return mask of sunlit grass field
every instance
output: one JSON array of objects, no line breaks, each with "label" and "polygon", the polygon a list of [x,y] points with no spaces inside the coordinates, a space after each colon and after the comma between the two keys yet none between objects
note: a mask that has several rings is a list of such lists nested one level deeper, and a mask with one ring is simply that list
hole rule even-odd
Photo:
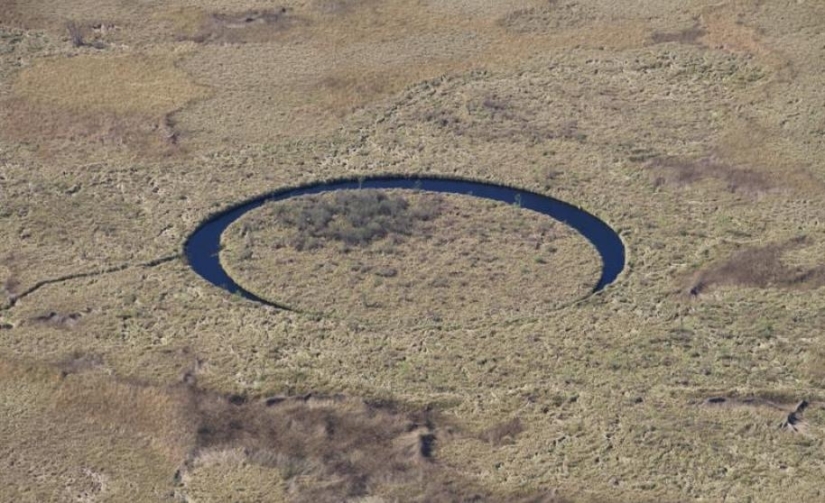
[{"label": "sunlit grass field", "polygon": [[[825,384],[825,121],[822,91],[825,4],[811,0],[710,2],[573,0],[452,1],[302,0],[177,0],[162,2],[0,0],[0,448],[0,501],[40,502],[489,501],[639,502],[824,500]],[[279,188],[328,179],[384,174],[456,176],[521,187],[575,204],[611,224],[626,245],[629,264],[616,283],[594,296],[585,295],[598,278],[598,255],[583,238],[562,224],[511,205],[407,191],[354,196],[366,221],[377,221],[370,204],[390,204],[378,233],[299,223],[319,210],[345,218],[353,203],[331,194],[267,205],[236,222],[223,237],[222,261],[241,285],[294,311],[264,307],[209,285],[187,267],[182,244],[199,223],[233,204]]]}]

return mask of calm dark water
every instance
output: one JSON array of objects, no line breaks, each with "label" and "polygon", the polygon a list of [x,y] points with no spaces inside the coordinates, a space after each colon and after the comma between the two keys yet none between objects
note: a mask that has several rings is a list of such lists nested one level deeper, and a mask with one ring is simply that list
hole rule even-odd
[{"label": "calm dark water", "polygon": [[601,276],[593,291],[598,292],[614,281],[625,266],[625,247],[618,234],[604,222],[587,212],[563,201],[531,192],[483,182],[438,178],[405,178],[377,177],[360,180],[346,180],[320,183],[297,188],[277,191],[250,200],[215,216],[197,228],[184,245],[184,250],[189,264],[195,272],[211,283],[229,292],[257,302],[281,308],[286,307],[260,298],[239,286],[224,270],[219,260],[220,238],[229,225],[246,213],[261,206],[270,201],[278,201],[298,196],[332,191],[363,188],[376,189],[409,189],[465,195],[520,205],[523,208],[539,212],[566,224],[575,229],[594,245],[601,257],[603,265]]}]

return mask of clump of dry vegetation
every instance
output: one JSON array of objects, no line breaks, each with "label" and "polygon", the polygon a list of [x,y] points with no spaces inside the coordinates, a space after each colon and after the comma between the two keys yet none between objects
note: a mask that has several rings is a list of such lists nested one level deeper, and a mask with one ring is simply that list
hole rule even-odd
[{"label": "clump of dry vegetation", "polygon": [[107,44],[103,39],[107,31],[111,28],[104,23],[99,22],[85,23],[81,23],[74,21],[67,21],[65,25],[72,46],[76,48],[89,47],[97,49],[103,49],[107,48]]},{"label": "clump of dry vegetation", "polygon": [[[337,192],[332,199],[315,197],[302,198],[290,205],[277,205],[273,216],[284,225],[294,228],[286,243],[299,251],[308,248],[323,247],[326,240],[336,241],[352,246],[365,246],[377,240],[392,236],[396,239],[409,235],[420,227],[420,223],[435,220],[440,213],[439,200],[411,205],[406,198],[398,194],[387,194],[380,191],[366,190]],[[256,227],[263,228],[264,221]]]},{"label": "clump of dry vegetation", "polygon": [[700,39],[707,34],[706,30],[700,23],[696,23],[692,26],[682,30],[671,32],[654,32],[651,36],[652,42],[656,44],[665,43],[698,44]]},{"label": "clump of dry vegetation", "polygon": [[538,6],[521,9],[504,16],[497,21],[498,25],[517,33],[529,33],[544,32],[548,30],[554,30],[575,28],[587,24],[588,21],[592,21],[592,14],[579,2],[567,0],[548,0],[541,2]]},{"label": "clump of dry vegetation", "polygon": [[38,323],[46,323],[57,327],[70,328],[74,327],[83,316],[82,313],[70,313],[66,314],[54,312],[49,312],[49,313],[37,316],[32,319],[33,322]]},{"label": "clump of dry vegetation", "polygon": [[15,297],[20,292],[20,282],[15,272],[12,257],[10,256],[0,260],[0,280],[3,280],[0,284],[0,290],[5,298],[9,300]]},{"label": "clump of dry vegetation", "polygon": [[764,174],[748,168],[732,166],[712,156],[695,159],[690,159],[674,157],[656,157],[647,163],[647,168],[653,173],[654,181],[657,185],[667,182],[679,185],[691,184],[708,179],[720,180],[725,183],[727,190],[734,192],[760,192],[768,190],[774,186],[773,182]]},{"label": "clump of dry vegetation", "polygon": [[200,43],[244,43],[253,42],[258,43],[271,41],[282,33],[294,27],[307,24],[307,20],[294,15],[291,8],[281,7],[277,8],[254,10],[232,13],[202,13],[200,24],[190,35],[182,37]]},{"label": "clump of dry vegetation", "polygon": [[483,431],[478,437],[494,446],[514,444],[517,436],[525,430],[524,426],[520,419],[517,417],[512,419],[495,425]]},{"label": "clump of dry vegetation", "polygon": [[513,91],[495,89],[485,95],[468,100],[459,99],[449,102],[445,101],[439,108],[429,108],[425,111],[413,113],[413,117],[433,126],[438,130],[460,137],[469,137],[485,142],[510,141],[524,141],[535,144],[555,140],[571,140],[582,142],[587,137],[580,129],[577,120],[563,118],[550,121],[536,114],[540,102],[545,99],[542,95],[524,96],[515,96]]},{"label": "clump of dry vegetation", "polygon": [[771,287],[780,288],[815,288],[825,285],[825,265],[809,268],[787,266],[782,260],[784,254],[790,250],[803,246],[806,241],[803,237],[788,242],[771,244],[761,247],[746,248],[735,253],[725,260],[710,266],[696,273],[689,288],[690,295],[697,295],[715,285],[729,285],[765,288]]}]

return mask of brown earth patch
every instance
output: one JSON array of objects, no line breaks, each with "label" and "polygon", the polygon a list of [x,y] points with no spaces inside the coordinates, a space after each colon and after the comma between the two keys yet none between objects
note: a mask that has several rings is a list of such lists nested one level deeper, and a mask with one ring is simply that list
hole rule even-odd
[{"label": "brown earth patch", "polygon": [[189,16],[187,24],[181,38],[201,43],[228,43],[232,44],[249,43],[261,43],[273,41],[286,31],[297,26],[304,26],[310,23],[307,19],[294,15],[291,8],[283,7],[278,8],[253,10],[231,13],[200,13],[192,12]]},{"label": "brown earth patch", "polygon": [[819,169],[812,161],[811,148],[804,143],[788,137],[780,128],[761,125],[752,120],[740,120],[735,122],[723,132],[716,145],[714,151],[720,162],[738,166],[746,166],[761,173],[768,173],[775,185],[800,193],[817,194],[823,189],[823,180],[815,175]]},{"label": "brown earth patch", "polygon": [[776,287],[781,288],[816,288],[825,285],[825,264],[813,268],[791,267],[784,264],[781,259],[786,252],[800,247],[807,241],[803,238],[779,244],[773,244],[762,247],[748,248],[738,251],[725,260],[701,270],[693,275],[688,290],[691,295],[697,295],[716,285],[731,285],[762,288]]},{"label": "brown earth patch", "polygon": [[0,26],[19,27],[29,27],[24,24],[25,18],[20,11],[19,0],[0,0]]},{"label": "brown earth patch", "polygon": [[689,28],[683,30],[672,32],[655,32],[651,35],[651,39],[654,44],[676,42],[674,43],[691,44],[697,44],[701,38],[707,34],[706,30],[701,24],[697,23]]},{"label": "brown earth patch", "polygon": [[761,2],[757,0],[735,0],[710,7],[702,11],[699,17],[701,25],[705,28],[705,33],[698,37],[699,42],[711,49],[722,50],[730,52],[752,54],[771,66],[778,68],[787,65],[787,59],[764,44],[762,38],[756,30],[746,25],[744,21],[746,14],[756,9]]},{"label": "brown earth patch", "polygon": [[681,185],[693,184],[708,179],[716,179],[724,182],[730,192],[740,192],[753,193],[767,191],[774,186],[773,182],[764,174],[753,169],[729,165],[713,155],[696,159],[675,157],[657,157],[648,162],[646,166],[654,178],[654,184],[659,185],[666,183]]}]

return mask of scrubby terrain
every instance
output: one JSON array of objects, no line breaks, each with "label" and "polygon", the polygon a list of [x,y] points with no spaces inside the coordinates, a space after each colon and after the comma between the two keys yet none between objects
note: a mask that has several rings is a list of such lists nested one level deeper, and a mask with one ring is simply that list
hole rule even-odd
[{"label": "scrubby terrain", "polygon": [[[825,96],[825,4],[814,0],[643,1],[573,0],[385,0],[141,0],[0,0],[0,443],[0,501],[68,501],[522,501],[823,501],[825,429]],[[392,218],[376,230],[336,233],[321,225],[301,227],[293,212],[340,211],[348,202],[326,194],[307,207],[292,199],[247,215],[226,233],[221,258],[247,287],[300,310],[278,310],[229,295],[193,274],[181,253],[185,239],[206,217],[261,193],[325,179],[381,174],[457,176],[521,187],[582,206],[618,230],[628,250],[628,267],[614,285],[581,301],[581,292],[597,278],[597,257],[580,235],[528,212],[458,196],[384,192]],[[549,224],[557,251],[538,260],[532,238]],[[471,272],[486,256],[510,281]],[[403,265],[414,260],[433,268],[418,276]],[[497,246],[481,249],[483,227]],[[395,263],[384,246],[405,258]],[[542,286],[557,279],[562,290]]]}]

